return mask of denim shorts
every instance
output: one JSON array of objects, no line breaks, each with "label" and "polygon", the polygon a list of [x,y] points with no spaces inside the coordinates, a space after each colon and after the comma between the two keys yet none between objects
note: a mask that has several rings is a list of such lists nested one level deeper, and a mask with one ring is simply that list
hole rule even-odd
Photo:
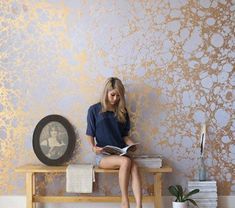
[{"label": "denim shorts", "polygon": [[103,159],[103,158],[108,156],[109,155],[97,154],[96,155],[95,160],[96,166],[99,166],[100,164],[101,159]]}]

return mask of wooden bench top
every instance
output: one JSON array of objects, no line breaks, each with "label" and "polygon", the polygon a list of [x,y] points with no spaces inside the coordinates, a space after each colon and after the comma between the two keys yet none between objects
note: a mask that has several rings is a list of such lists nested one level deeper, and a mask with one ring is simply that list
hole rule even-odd
[{"label": "wooden bench top", "polygon": [[[27,173],[27,172],[32,173],[65,173],[68,166],[67,165],[59,166],[54,166],[38,165],[28,164],[19,167],[15,169],[16,172],[20,172]],[[163,173],[172,172],[172,168],[169,166],[165,164],[164,164],[162,168],[139,168],[140,171],[152,173]],[[118,169],[104,169],[96,167],[93,169],[98,173],[113,173],[118,172]]]}]

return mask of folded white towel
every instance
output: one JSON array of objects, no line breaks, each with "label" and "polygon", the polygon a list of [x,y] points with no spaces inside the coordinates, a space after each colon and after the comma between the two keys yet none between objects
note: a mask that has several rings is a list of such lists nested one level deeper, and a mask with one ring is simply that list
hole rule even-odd
[{"label": "folded white towel", "polygon": [[95,181],[95,177],[94,173],[93,166],[92,164],[75,164],[71,165],[68,165],[68,166],[66,170],[66,190],[67,192],[82,193],[92,193],[93,183]]}]

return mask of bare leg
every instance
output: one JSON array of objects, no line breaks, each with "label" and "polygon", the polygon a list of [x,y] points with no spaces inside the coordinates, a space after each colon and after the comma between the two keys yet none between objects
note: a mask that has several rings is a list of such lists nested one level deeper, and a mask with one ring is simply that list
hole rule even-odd
[{"label": "bare leg", "polygon": [[131,172],[131,179],[133,192],[136,202],[136,208],[142,208],[142,193],[141,184],[141,180],[139,172],[138,167],[134,161],[132,161]]},{"label": "bare leg", "polygon": [[131,165],[131,161],[128,157],[120,156],[110,156],[103,158],[100,163],[99,167],[106,169],[119,168],[119,183],[121,191],[122,197],[122,208],[129,208],[128,189],[129,180],[130,174]]}]

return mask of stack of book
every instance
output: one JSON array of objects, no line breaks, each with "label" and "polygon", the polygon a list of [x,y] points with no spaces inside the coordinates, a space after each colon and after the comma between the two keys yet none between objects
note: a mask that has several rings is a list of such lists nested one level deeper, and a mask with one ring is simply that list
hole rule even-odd
[{"label": "stack of book", "polygon": [[191,196],[192,199],[195,200],[198,205],[198,207],[203,208],[217,208],[217,202],[218,198],[217,193],[217,188],[216,181],[188,181],[188,191],[192,191],[194,189],[199,189],[200,191],[200,192],[196,194]]},{"label": "stack of book", "polygon": [[158,155],[137,155],[133,156],[134,160],[138,165],[139,167],[154,168],[161,168],[162,166],[162,157]]}]

